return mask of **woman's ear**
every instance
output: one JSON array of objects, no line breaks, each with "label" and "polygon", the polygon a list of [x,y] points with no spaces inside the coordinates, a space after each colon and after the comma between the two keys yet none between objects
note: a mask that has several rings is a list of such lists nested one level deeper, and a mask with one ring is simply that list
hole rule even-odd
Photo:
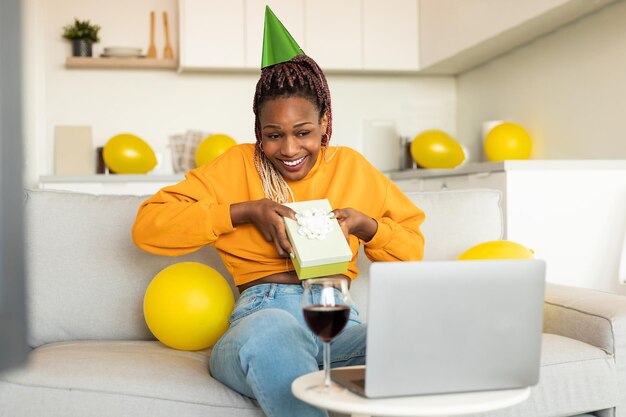
[{"label": "woman's ear", "polygon": [[328,125],[328,117],[326,112],[325,112],[321,119],[321,124],[320,122],[321,127],[322,135],[326,134]]}]

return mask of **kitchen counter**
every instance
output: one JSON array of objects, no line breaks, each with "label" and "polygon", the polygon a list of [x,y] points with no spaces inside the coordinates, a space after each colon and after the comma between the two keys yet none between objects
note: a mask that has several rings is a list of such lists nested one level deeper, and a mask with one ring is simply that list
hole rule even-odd
[{"label": "kitchen counter", "polygon": [[453,169],[417,169],[389,172],[385,174],[394,181],[407,179],[450,176],[498,172],[513,170],[599,170],[626,169],[626,159],[622,160],[510,160],[499,162],[488,162],[468,163]]},{"label": "kitchen counter", "polygon": [[145,195],[149,195],[153,194],[163,187],[175,184],[183,180],[185,175],[181,174],[164,175],[138,174],[108,174],[86,175],[49,175],[41,176],[38,185],[40,189],[50,189],[65,190],[95,194]]},{"label": "kitchen counter", "polygon": [[161,175],[141,174],[95,174],[93,175],[44,175],[40,176],[40,183],[64,183],[68,182],[89,183],[97,182],[108,183],[139,182],[169,182],[173,183],[178,182],[184,179],[184,174]]},{"label": "kitchen counter", "polygon": [[[502,173],[506,171],[532,171],[547,170],[552,171],[575,170],[581,171],[604,170],[626,170],[626,159],[622,160],[513,160],[498,162],[488,162],[468,163],[453,169],[416,169],[388,172],[384,174],[394,181],[413,180],[435,178],[457,178],[463,176],[491,176],[490,174]],[[177,183],[184,179],[184,173],[167,175],[147,174],[148,175],[138,174],[133,175],[125,174],[71,175],[44,175],[40,177],[39,187],[49,189],[64,189],[99,193],[152,193],[165,186]],[[427,191],[425,188],[419,191]]]}]

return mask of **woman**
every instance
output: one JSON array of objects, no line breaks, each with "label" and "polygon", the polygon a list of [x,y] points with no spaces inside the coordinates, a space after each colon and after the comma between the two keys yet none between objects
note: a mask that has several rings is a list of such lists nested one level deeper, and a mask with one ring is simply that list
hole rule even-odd
[{"label": "woman", "polygon": [[[423,253],[423,238],[418,228],[425,216],[396,186],[355,151],[342,147],[328,147],[332,131],[332,117],[330,96],[324,74],[313,60],[305,55],[298,55],[288,61],[264,68],[257,86],[254,102],[256,144],[242,144],[234,147],[213,161],[189,172],[183,182],[163,189],[144,203],[140,209],[133,230],[133,237],[138,246],[150,252],[165,255],[179,255],[191,252],[205,245],[215,245],[241,293],[230,319],[230,328],[214,347],[211,355],[210,371],[215,378],[244,395],[255,398],[268,416],[324,416],[325,412],[301,402],[290,393],[291,382],[300,375],[318,370],[322,363],[321,343],[308,329],[303,319],[301,308],[302,287],[289,258],[294,254],[285,231],[283,216],[295,219],[295,212],[280,203],[328,198],[353,253],[345,280],[357,278],[356,258],[359,247],[363,243],[366,255],[374,261],[419,260]],[[360,323],[357,310],[353,309],[345,330],[332,341],[332,366],[363,365],[365,352],[365,326]]]}]

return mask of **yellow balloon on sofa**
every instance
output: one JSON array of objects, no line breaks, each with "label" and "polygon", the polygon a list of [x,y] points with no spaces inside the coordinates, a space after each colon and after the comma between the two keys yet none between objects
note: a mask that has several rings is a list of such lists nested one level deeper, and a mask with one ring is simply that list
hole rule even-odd
[{"label": "yellow balloon on sofa", "polygon": [[413,140],[410,148],[413,158],[418,166],[423,168],[438,169],[454,168],[460,165],[465,161],[466,157],[465,151],[461,145],[449,135],[445,132],[440,130],[427,130],[417,135]]},{"label": "yellow balloon on sofa", "polygon": [[507,122],[498,125],[489,131],[485,138],[484,144],[484,148],[487,159],[492,162],[516,159],[529,159],[531,154],[532,142],[530,136],[526,130],[518,124]]},{"label": "yellow balloon on sofa", "polygon": [[504,240],[486,242],[476,245],[462,253],[458,258],[460,260],[474,260],[497,259],[534,259],[534,252],[520,244],[515,242]]},{"label": "yellow balloon on sofa", "polygon": [[103,158],[109,169],[118,174],[144,174],[152,170],[157,165],[157,160],[153,150],[146,142],[137,136],[132,134],[125,133],[116,135],[108,140],[103,149]]},{"label": "yellow balloon on sofa", "polygon": [[224,134],[213,134],[206,137],[199,145],[196,151],[195,159],[196,167],[198,167],[218,157],[231,147],[237,144],[235,140],[229,136]]},{"label": "yellow balloon on sofa", "polygon": [[144,316],[149,329],[157,339],[166,345],[175,349],[192,351],[204,349],[213,346],[229,327],[228,320],[234,305],[234,298],[230,285],[218,271],[204,264],[193,262],[181,262],[165,268],[156,275],[148,286],[144,298]]}]

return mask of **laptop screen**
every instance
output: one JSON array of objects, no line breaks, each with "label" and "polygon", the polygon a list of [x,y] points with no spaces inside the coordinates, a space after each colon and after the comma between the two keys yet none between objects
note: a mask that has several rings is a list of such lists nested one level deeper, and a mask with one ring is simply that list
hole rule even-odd
[{"label": "laptop screen", "polygon": [[[545,281],[545,263],[540,260],[496,260],[490,261],[382,262],[372,264],[370,271],[366,361],[364,394],[368,397],[384,397],[504,389],[526,387],[538,383],[541,340],[543,324],[543,305]],[[358,392],[358,381],[363,375],[351,375],[352,388]],[[335,381],[342,380],[333,369]]]}]

